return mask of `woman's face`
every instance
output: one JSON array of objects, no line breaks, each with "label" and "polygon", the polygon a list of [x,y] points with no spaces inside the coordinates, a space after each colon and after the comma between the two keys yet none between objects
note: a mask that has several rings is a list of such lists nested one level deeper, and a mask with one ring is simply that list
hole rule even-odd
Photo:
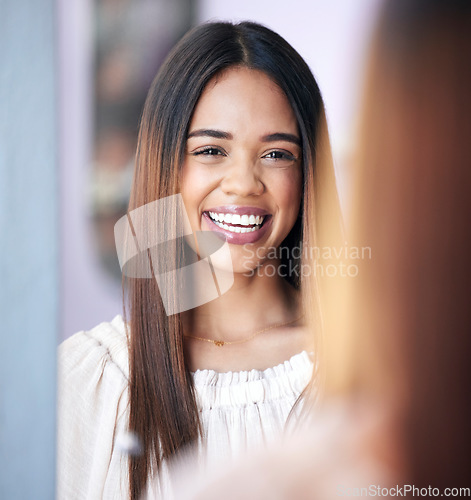
[{"label": "woman's face", "polygon": [[182,175],[181,192],[193,231],[215,231],[224,237],[229,244],[234,272],[243,273],[256,267],[270,251],[278,247],[291,230],[298,215],[302,191],[301,144],[296,118],[286,97],[279,87],[263,72],[239,67],[232,67],[209,82],[197,104],[189,129]]}]

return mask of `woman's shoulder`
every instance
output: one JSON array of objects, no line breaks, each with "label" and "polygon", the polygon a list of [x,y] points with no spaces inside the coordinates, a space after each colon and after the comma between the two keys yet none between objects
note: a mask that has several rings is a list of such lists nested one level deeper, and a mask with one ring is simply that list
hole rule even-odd
[{"label": "woman's shoulder", "polygon": [[104,322],[87,331],[80,331],[61,343],[58,352],[58,392],[57,396],[58,414],[57,440],[58,486],[58,498],[126,498],[127,487],[123,473],[126,469],[126,456],[121,453],[117,440],[126,433],[126,428],[128,405],[128,359],[127,338],[125,325],[121,316],[117,316],[110,322]]},{"label": "woman's shoulder", "polygon": [[128,342],[125,324],[121,315],[117,315],[112,321],[102,323],[87,331],[83,330],[76,333],[61,343],[58,349],[59,378],[63,380],[69,377],[86,377],[98,369],[102,371],[106,369],[114,371],[117,375],[121,374],[122,379],[127,381],[129,375],[128,362]]}]

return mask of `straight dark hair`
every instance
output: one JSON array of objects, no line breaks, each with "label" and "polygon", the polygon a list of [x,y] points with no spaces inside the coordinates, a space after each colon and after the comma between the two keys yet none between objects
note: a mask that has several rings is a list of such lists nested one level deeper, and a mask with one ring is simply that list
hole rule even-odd
[{"label": "straight dark hair", "polygon": [[[340,215],[323,102],[318,86],[308,66],[296,51],[281,37],[269,29],[253,22],[232,23],[216,22],[198,26],[189,32],[175,47],[161,68],[150,88],[141,119],[134,176],[129,211],[156,200],[178,193],[189,125],[198,100],[208,82],[225,69],[237,66],[263,71],[279,86],[286,95],[296,117],[302,142],[303,168],[303,197],[300,216],[283,244],[291,248],[297,245],[305,247],[319,245],[331,232],[326,223],[336,219],[339,227]],[[130,411],[129,430],[140,438],[143,453],[131,457],[129,466],[131,499],[137,499],[142,492],[150,474],[158,472],[163,462],[184,446],[196,442],[202,435],[192,378],[184,359],[182,323],[179,314],[167,316],[155,279],[127,278],[130,313],[128,324],[130,371]],[[302,292],[304,307],[309,316],[319,309],[315,303],[316,291],[302,277],[294,276],[289,281]],[[168,247],[161,259],[172,263],[171,267],[177,269],[182,255]],[[329,205],[329,215],[322,210],[325,199],[334,200]],[[171,290],[176,288],[170,279],[167,285]],[[305,264],[310,258],[303,253],[302,260]]]}]

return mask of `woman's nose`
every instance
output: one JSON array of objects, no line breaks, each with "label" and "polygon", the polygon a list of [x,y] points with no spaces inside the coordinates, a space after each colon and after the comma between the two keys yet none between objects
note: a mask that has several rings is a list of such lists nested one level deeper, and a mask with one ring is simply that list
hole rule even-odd
[{"label": "woman's nose", "polygon": [[265,191],[265,186],[260,178],[258,170],[256,166],[253,162],[245,160],[236,162],[228,168],[221,183],[221,188],[225,194],[232,195],[236,195],[240,197],[256,196],[261,194]]}]

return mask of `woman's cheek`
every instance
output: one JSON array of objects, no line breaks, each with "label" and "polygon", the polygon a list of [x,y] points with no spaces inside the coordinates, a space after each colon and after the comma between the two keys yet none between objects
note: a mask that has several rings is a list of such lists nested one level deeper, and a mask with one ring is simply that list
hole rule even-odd
[{"label": "woman's cheek", "polygon": [[214,189],[217,184],[217,172],[213,169],[208,168],[208,166],[200,164],[196,162],[189,162],[183,167],[182,174],[182,192],[185,191],[185,195],[195,197],[203,195],[206,195]]},{"label": "woman's cheek", "polygon": [[292,212],[297,216],[299,209],[299,204],[302,192],[301,181],[301,173],[299,172],[285,171],[285,175],[279,176],[272,185],[272,193],[276,200],[278,207],[287,213]]},{"label": "woman's cheek", "polygon": [[186,165],[183,169],[182,176],[181,191],[185,204],[187,203],[193,205],[197,200],[201,198],[204,188],[207,184],[204,173],[194,165]]}]

